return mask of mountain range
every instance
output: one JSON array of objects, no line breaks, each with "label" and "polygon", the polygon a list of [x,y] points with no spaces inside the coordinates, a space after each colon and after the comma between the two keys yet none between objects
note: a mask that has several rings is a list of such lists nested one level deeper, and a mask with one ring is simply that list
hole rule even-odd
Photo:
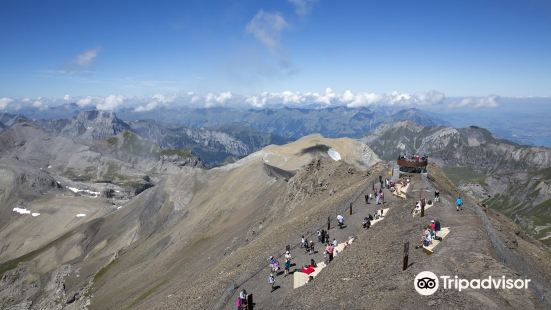
[{"label": "mountain range", "polygon": [[[390,114],[382,124],[356,138],[327,138],[314,133],[288,143],[289,137],[304,131],[335,128],[332,136],[344,135],[344,122],[353,118],[359,133],[362,116],[367,124],[376,116],[347,110],[332,110],[334,120],[328,125],[308,119],[317,113],[331,114],[327,111],[307,111],[293,118],[289,111],[273,112],[273,122],[267,117],[262,130],[245,127],[246,122],[198,123],[192,126],[148,119],[124,120],[111,111],[80,111],[73,118],[38,120],[16,115],[0,114],[4,128],[0,137],[0,309],[231,309],[240,288],[250,290],[260,308],[362,308],[366,306],[400,308],[407,299],[413,308],[444,305],[454,308],[546,308],[551,297],[551,251],[548,247],[551,233],[550,190],[551,149],[521,145],[495,137],[490,131],[479,127],[455,128],[439,125],[412,109]],[[448,291],[427,300],[410,287],[416,274],[425,269],[442,274],[523,276],[532,280],[533,290],[484,290],[474,295]],[[324,258],[314,233],[327,225],[329,218],[331,237],[343,243],[353,237],[355,241],[340,253],[309,286],[293,289],[293,277],[277,276],[279,288],[272,293],[267,283],[269,256],[280,257],[288,245],[298,270],[313,259],[320,263]],[[362,229],[362,219],[380,208],[376,203],[365,204],[365,194],[372,193],[374,184],[392,169],[399,154],[429,155],[428,175],[409,175],[411,186],[403,200],[385,189],[387,216],[368,230]],[[413,249],[429,219],[438,219],[452,231],[431,256]],[[441,191],[442,203],[427,210],[426,218],[410,215],[421,190],[430,198],[434,190]],[[301,235],[315,240],[318,252],[308,256],[298,245]],[[402,272],[402,256],[405,242],[410,242],[410,267]],[[453,203],[459,194],[465,199],[465,210],[457,214]],[[335,229],[335,216],[340,213],[346,216],[346,228]],[[276,134],[284,128],[290,129],[287,138]]]}]

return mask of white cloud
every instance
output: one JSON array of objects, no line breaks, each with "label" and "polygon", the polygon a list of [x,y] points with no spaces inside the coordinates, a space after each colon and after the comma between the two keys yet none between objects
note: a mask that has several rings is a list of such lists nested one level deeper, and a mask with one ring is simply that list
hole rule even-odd
[{"label": "white cloud", "polygon": [[357,107],[367,106],[379,103],[383,100],[384,96],[379,94],[373,93],[361,92],[356,94],[349,90],[344,91],[339,97],[339,101],[343,103],[348,107],[352,108]]},{"label": "white cloud", "polygon": [[0,98],[0,110],[2,110],[8,107],[9,103],[10,104],[15,101],[11,98],[3,97],[4,98]]},{"label": "white cloud", "polygon": [[369,92],[354,92],[348,89],[339,94],[329,87],[323,93],[313,92],[307,92],[303,93],[299,92],[285,91],[278,93],[264,93],[247,97],[245,102],[254,107],[263,107],[267,105],[276,105],[297,106],[305,104],[318,104],[321,106],[335,106],[344,105],[351,108],[367,106],[379,104],[380,105],[411,106],[430,105],[442,103],[445,98],[444,94],[436,91],[422,92],[412,94],[395,91],[390,94],[381,94]]},{"label": "white cloud", "polygon": [[90,66],[99,53],[99,48],[94,48],[96,49],[89,49],[82,52],[77,55],[76,56],[73,61],[75,64],[81,67],[86,67]]},{"label": "white cloud", "polygon": [[93,98],[89,96],[83,98],[81,98],[76,102],[78,106],[83,107],[93,104]]},{"label": "white cloud", "polygon": [[331,105],[332,102],[338,97],[336,93],[330,88],[326,88],[325,93],[322,95],[315,93],[312,94],[315,99],[314,100],[315,102],[324,104],[325,105]]},{"label": "white cloud", "polygon": [[120,106],[124,101],[124,97],[120,95],[109,95],[98,103],[96,106],[96,109],[101,110],[113,110]]},{"label": "white cloud", "polygon": [[303,17],[310,13],[310,12],[312,8],[318,1],[319,0],[288,0],[288,2],[292,4],[295,8],[295,13],[300,16]]},{"label": "white cloud", "polygon": [[70,101],[71,100],[71,96],[69,94],[65,94],[67,95],[64,95],[63,100],[66,101]]},{"label": "white cloud", "polygon": [[45,104],[42,98],[41,97],[37,98],[37,99],[33,101],[32,106],[36,108],[43,109],[41,108],[45,108]]},{"label": "white cloud", "polygon": [[74,74],[87,72],[87,69],[91,66],[98,55],[100,51],[100,48],[95,48],[93,49],[89,49],[82,52],[76,55],[71,59],[66,62],[64,70],[48,70],[48,75],[70,74]]},{"label": "white cloud", "polygon": [[463,98],[458,101],[450,103],[449,107],[452,108],[494,108],[499,106],[499,97],[494,95],[490,96],[482,97],[471,97]]},{"label": "white cloud", "polygon": [[206,107],[210,107],[219,105],[223,105],[234,96],[232,94],[231,92],[223,92],[219,94],[217,94],[209,93],[205,98],[205,105]]},{"label": "white cloud", "polygon": [[280,33],[290,26],[288,24],[282,15],[276,12],[272,13],[261,10],[257,12],[257,13],[246,26],[246,31],[251,34],[264,45],[271,50],[276,50],[280,44]]},{"label": "white cloud", "polygon": [[175,101],[177,96],[171,95],[154,94],[151,98],[148,103],[144,104],[146,105],[141,105],[135,108],[134,111],[139,112],[151,111],[152,110],[158,107],[166,105],[171,103]]},{"label": "white cloud", "polygon": [[267,101],[267,97],[262,95],[258,96],[251,96],[245,99],[245,102],[253,107],[258,108],[264,107],[266,105]]}]

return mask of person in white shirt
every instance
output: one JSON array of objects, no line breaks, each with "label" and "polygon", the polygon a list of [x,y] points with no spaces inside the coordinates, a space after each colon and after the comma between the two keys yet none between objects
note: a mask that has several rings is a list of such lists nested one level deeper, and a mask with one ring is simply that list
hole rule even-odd
[{"label": "person in white shirt", "polygon": [[339,227],[340,228],[342,228],[342,225],[344,225],[344,218],[340,213],[338,216],[337,214],[337,219]]}]

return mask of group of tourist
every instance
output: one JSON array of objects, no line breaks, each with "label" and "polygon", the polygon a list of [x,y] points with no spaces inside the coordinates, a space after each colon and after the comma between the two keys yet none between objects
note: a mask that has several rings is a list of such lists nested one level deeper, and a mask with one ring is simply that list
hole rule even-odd
[{"label": "group of tourist", "polygon": [[398,159],[399,160],[406,160],[418,162],[423,162],[428,160],[428,156],[427,155],[423,156],[419,155],[411,155],[405,154],[407,155],[400,155]]},{"label": "group of tourist", "polygon": [[427,246],[431,245],[433,240],[442,240],[441,238],[437,236],[437,234],[441,229],[441,224],[439,220],[438,219],[435,219],[431,220],[430,224],[426,225],[422,231],[421,235],[421,239],[418,246],[415,248],[425,247],[429,247]]},{"label": "group of tourist", "polygon": [[[334,237],[331,242],[328,230],[321,229],[316,231],[317,239],[320,244],[325,244],[324,253],[324,259],[326,264],[332,261],[334,257],[338,243]],[[276,278],[280,273],[280,264],[277,258],[271,255],[268,259],[270,267],[270,273],[268,277],[268,283],[271,288],[271,293],[277,289]],[[377,190],[373,187],[375,199],[377,204],[384,204],[384,195],[383,188],[389,188],[395,185],[391,180],[387,179],[383,180],[381,176],[379,176],[381,187]],[[309,240],[302,234],[300,241],[300,247],[304,249],[306,254],[312,255],[316,253],[313,239]],[[248,295],[246,291],[242,289],[236,301],[236,305],[238,309],[242,309],[246,308]],[[314,258],[310,258],[309,264],[303,265],[299,271],[309,275],[314,272],[317,265]],[[364,218],[363,225],[364,228],[369,228],[372,220],[384,217],[384,211],[381,209],[376,212],[375,216],[370,215]],[[289,275],[292,264],[292,256],[287,249],[284,255],[285,259],[283,276]],[[338,227],[341,229],[345,227],[344,224],[345,218],[341,213],[336,216]],[[365,196],[366,204],[374,197],[370,194]],[[314,279],[311,275],[309,280]]]}]

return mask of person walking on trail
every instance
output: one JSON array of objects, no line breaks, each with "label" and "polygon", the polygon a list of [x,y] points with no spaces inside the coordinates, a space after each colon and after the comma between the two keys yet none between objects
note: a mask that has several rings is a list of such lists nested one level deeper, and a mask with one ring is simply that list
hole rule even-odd
[{"label": "person walking on trail", "polygon": [[275,289],[275,278],[273,273],[271,273],[268,278],[268,283],[269,283],[271,287],[271,291],[272,293]]},{"label": "person walking on trail", "polygon": [[382,204],[384,204],[384,192],[381,190],[379,194],[380,198]]},{"label": "person walking on trail", "polygon": [[289,275],[289,271],[291,266],[291,259],[286,259],[284,266],[285,271],[285,275],[283,276],[285,276]]},{"label": "person walking on trail", "polygon": [[314,247],[314,243],[311,239],[310,241],[309,248],[309,254],[315,254]]},{"label": "person walking on trail", "polygon": [[318,229],[316,233],[317,233],[318,242],[321,242],[321,231],[319,230]]},{"label": "person walking on trail", "polygon": [[439,202],[440,200],[440,193],[438,189],[436,189],[434,193],[434,200],[435,202]]},{"label": "person walking on trail", "polygon": [[463,201],[461,197],[459,195],[458,198],[456,200],[456,210],[458,211],[463,210]]},{"label": "person walking on trail", "polygon": [[333,239],[332,243],[334,247],[337,247],[338,243],[336,239]]},{"label": "person walking on trail", "polygon": [[342,229],[344,224],[344,218],[340,213],[338,216],[337,214],[337,219],[339,228]]},{"label": "person walking on trail", "polygon": [[285,255],[285,259],[287,260],[291,260],[292,258],[292,254],[291,256],[290,251],[286,251]]}]

